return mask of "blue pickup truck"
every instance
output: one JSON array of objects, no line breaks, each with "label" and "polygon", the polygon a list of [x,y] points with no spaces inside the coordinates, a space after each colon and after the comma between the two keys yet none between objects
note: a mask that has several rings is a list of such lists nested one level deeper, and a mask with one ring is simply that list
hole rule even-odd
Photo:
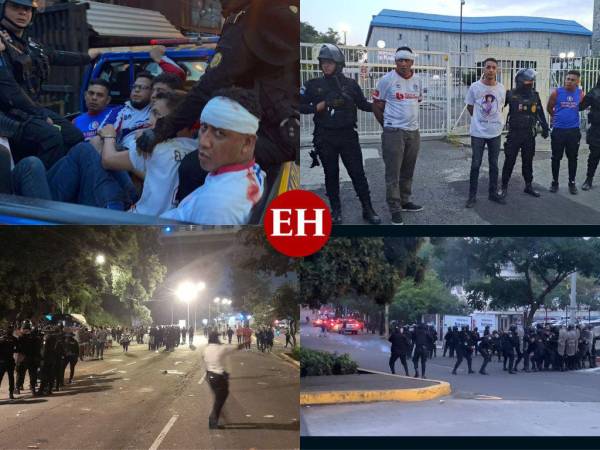
[{"label": "blue pickup truck", "polygon": [[[163,220],[159,218],[59,202],[41,200],[0,194],[0,224],[38,225],[57,224],[104,224],[171,225],[177,222]],[[80,112],[86,112],[84,93],[91,79],[100,78],[107,80],[110,84],[113,105],[121,105],[129,99],[130,89],[134,81],[134,74],[143,69],[157,76],[163,71],[158,64],[152,60],[148,51],[122,52],[105,53],[85,72],[80,95]],[[201,78],[215,52],[214,49],[199,46],[167,48],[166,56],[175,61],[187,73],[186,90]],[[278,179],[252,213],[250,224],[260,224],[267,204],[278,195],[289,190],[299,188],[299,166],[292,162],[282,165]]]}]

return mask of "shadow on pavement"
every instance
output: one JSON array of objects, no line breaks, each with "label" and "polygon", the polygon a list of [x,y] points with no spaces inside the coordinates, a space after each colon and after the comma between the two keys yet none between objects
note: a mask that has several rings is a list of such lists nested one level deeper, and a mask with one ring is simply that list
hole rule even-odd
[{"label": "shadow on pavement", "polygon": [[299,430],[300,426],[298,422],[294,422],[285,424],[274,423],[270,422],[263,423],[232,423],[226,424],[219,428],[226,429],[254,429],[277,430],[285,430],[292,431]]},{"label": "shadow on pavement", "polygon": [[5,405],[27,405],[46,402],[48,401],[44,399],[34,398],[28,397],[30,398],[21,398],[13,400],[8,400],[0,401],[0,406]]}]

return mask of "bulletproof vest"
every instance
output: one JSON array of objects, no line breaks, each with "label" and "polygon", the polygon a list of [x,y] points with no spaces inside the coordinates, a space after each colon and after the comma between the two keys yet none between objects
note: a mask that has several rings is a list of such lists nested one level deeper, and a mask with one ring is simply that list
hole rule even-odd
[{"label": "bulletproof vest", "polygon": [[331,129],[352,128],[356,126],[357,118],[357,110],[356,105],[350,91],[350,85],[351,81],[343,75],[339,74],[329,77],[323,77],[318,79],[316,83],[316,92],[315,103],[326,102],[326,108],[323,112],[315,114],[314,118],[315,124],[324,128]]},{"label": "bulletproof vest", "polygon": [[509,129],[531,129],[536,125],[537,107],[538,109],[537,101],[538,97],[536,92],[532,89],[528,91],[523,91],[518,89],[514,89],[509,92]]},{"label": "bulletproof vest", "polygon": [[34,41],[30,38],[26,37],[20,41],[21,46],[16,45],[17,38],[14,38],[7,42],[3,40],[6,47],[5,55],[7,56],[8,63],[12,68],[14,77],[17,82],[33,100],[37,100],[40,94],[42,83],[48,79],[49,73],[49,60],[42,46]]},{"label": "bulletproof vest", "polygon": [[592,98],[592,102],[590,111],[588,115],[588,119],[591,125],[600,125],[600,87],[595,87],[587,94]]}]

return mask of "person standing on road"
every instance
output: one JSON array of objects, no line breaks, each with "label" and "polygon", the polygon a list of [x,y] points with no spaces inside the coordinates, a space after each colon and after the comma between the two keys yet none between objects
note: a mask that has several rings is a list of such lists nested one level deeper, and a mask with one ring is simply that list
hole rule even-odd
[{"label": "person standing on road", "polygon": [[[514,344],[512,336],[512,326],[510,332],[503,332],[501,335],[501,342],[503,353],[503,370],[506,371],[508,370],[509,374],[513,374],[517,373],[513,370],[514,358]],[[508,369],[507,366],[507,361],[508,363]]]},{"label": "person standing on road", "polygon": [[479,173],[483,158],[486,145],[488,150],[489,174],[489,200],[501,204],[505,204],[505,200],[499,196],[497,191],[498,175],[498,161],[501,143],[501,135],[504,124],[501,109],[505,102],[506,91],[503,85],[496,80],[496,76],[498,63],[496,59],[491,57],[484,60],[484,71],[482,79],[472,84],[469,88],[465,101],[469,113],[472,117],[470,127],[472,155],[470,178],[469,197],[466,204],[466,209],[475,207],[478,187]]},{"label": "person standing on road", "polygon": [[461,331],[458,336],[456,348],[457,360],[452,372],[453,376],[457,374],[456,371],[464,359],[467,359],[468,371],[469,374],[475,373],[472,369],[472,361],[473,347],[472,336],[470,332],[468,326],[463,326]]},{"label": "person standing on road", "polygon": [[479,352],[483,358],[483,362],[481,367],[479,373],[483,375],[489,375],[485,370],[487,365],[491,360],[491,353],[492,347],[491,336],[492,335],[488,334],[483,336],[479,343]]},{"label": "person standing on road", "polygon": [[363,209],[363,218],[372,224],[380,224],[381,220],[372,207],[368,182],[363,168],[363,157],[356,128],[358,119],[357,108],[369,113],[373,111],[372,105],[365,97],[359,85],[354,79],[346,77],[342,72],[345,65],[345,58],[341,50],[334,44],[324,44],[320,50],[318,58],[320,67],[323,73],[322,77],[309,80],[301,90],[300,113],[305,114],[314,114],[313,118],[315,125],[313,143],[316,151],[310,153],[313,158],[313,167],[319,165],[319,158],[324,167],[326,191],[331,207],[333,224],[342,224],[342,208],[339,190],[339,161],[340,157],[347,170]]},{"label": "person standing on road", "polygon": [[[445,333],[444,338],[443,357],[446,357],[446,353],[448,349],[449,351],[450,342],[452,335],[452,328],[448,327],[446,334]],[[451,351],[450,356],[451,358],[453,355]]]},{"label": "person standing on road", "polygon": [[192,326],[190,326],[188,330],[188,340],[190,347],[193,345],[194,331],[194,327]]},{"label": "person standing on road", "polygon": [[14,374],[15,370],[15,365],[14,354],[17,350],[17,339],[13,336],[14,331],[13,327],[10,326],[0,332],[0,386],[6,372],[9,385],[9,398],[14,400],[15,382]]},{"label": "person standing on road", "polygon": [[32,326],[30,321],[24,321],[21,325],[21,334],[17,340],[17,376],[16,393],[20,395],[20,391],[24,389],[26,371],[29,375],[31,393],[35,395],[37,382],[38,370],[40,363],[42,343],[41,339],[37,334],[32,332]]},{"label": "person standing on road", "polygon": [[533,87],[536,77],[536,72],[530,68],[518,70],[515,78],[516,88],[507,92],[505,106],[509,106],[508,119],[508,133],[504,147],[505,159],[502,171],[502,184],[500,196],[506,198],[508,186],[519,151],[521,151],[522,169],[522,174],[526,184],[524,192],[534,197],[540,197],[539,193],[533,189],[533,160],[535,153],[535,138],[537,134],[536,127],[539,121],[542,127],[542,138],[547,139],[549,135],[549,128],[539,94]]},{"label": "person standing on road", "polygon": [[569,70],[566,77],[564,86],[554,90],[550,96],[547,107],[548,111],[551,116],[552,131],[551,136],[552,158],[552,172],[553,180],[549,192],[556,193],[559,187],[559,179],[560,163],[565,153],[568,161],[569,192],[574,196],[579,192],[575,183],[577,168],[577,161],[581,137],[579,109],[584,97],[583,91],[578,87],[580,79],[580,72],[576,70]]},{"label": "person standing on road", "polygon": [[399,358],[404,369],[406,375],[408,378],[409,374],[406,357],[411,346],[408,328],[403,328],[395,327],[393,332],[388,339],[391,343],[391,355],[389,361],[390,370],[392,374],[395,374],[395,361]]},{"label": "person standing on road", "polygon": [[102,325],[97,332],[96,337],[96,358],[99,359],[103,360],[103,355],[106,343],[107,337],[107,332]]},{"label": "person standing on road", "polygon": [[409,47],[399,47],[395,54],[396,68],[378,81],[377,87],[373,94],[373,111],[376,118],[383,128],[382,139],[382,150],[385,167],[386,197],[389,210],[392,216],[392,225],[403,225],[402,212],[415,212],[422,211],[423,207],[411,202],[413,176],[420,148],[419,117],[419,105],[423,100],[423,89],[422,80],[416,75],[412,69],[416,56]]},{"label": "person standing on road", "polygon": [[[78,361],[79,350],[79,346],[78,342],[74,338],[73,333],[65,333],[65,342],[64,346],[65,354],[65,361],[63,369],[63,375],[67,365],[70,367],[70,373],[69,378],[67,383],[71,384],[73,379],[76,365]],[[64,374],[63,377],[64,380]]]},{"label": "person standing on road", "polygon": [[227,354],[235,350],[241,350],[244,345],[232,346],[225,346],[220,343],[218,332],[209,332],[208,344],[204,351],[203,357],[206,368],[206,377],[214,395],[214,401],[212,410],[209,419],[209,429],[214,429],[219,428],[218,423],[221,411],[229,393],[229,374],[225,371],[224,364],[224,359]]},{"label": "person standing on road", "polygon": [[580,111],[590,108],[588,115],[588,120],[590,127],[586,133],[586,141],[589,146],[590,153],[588,159],[586,180],[582,186],[582,190],[587,191],[592,189],[593,181],[600,159],[600,77],[594,88],[588,93],[584,97],[579,107]]},{"label": "person standing on road", "polygon": [[128,352],[128,348],[131,341],[131,336],[128,329],[125,329],[125,330],[122,335],[120,343],[122,345],[123,351],[124,353]]},{"label": "person standing on road", "polygon": [[228,344],[231,344],[232,338],[234,333],[232,329],[228,326],[227,329]]},{"label": "person standing on road", "polygon": [[415,372],[414,378],[419,378],[419,372],[418,368],[419,358],[421,361],[421,377],[426,378],[425,374],[426,368],[426,362],[429,349],[431,342],[431,337],[428,333],[424,324],[420,323],[417,326],[412,335],[412,341],[414,345],[413,361]]}]

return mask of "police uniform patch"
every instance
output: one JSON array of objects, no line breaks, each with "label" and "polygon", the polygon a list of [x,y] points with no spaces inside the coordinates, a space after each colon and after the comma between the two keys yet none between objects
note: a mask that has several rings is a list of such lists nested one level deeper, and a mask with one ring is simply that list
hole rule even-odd
[{"label": "police uniform patch", "polygon": [[289,10],[290,9],[292,13],[297,14],[298,14],[299,10],[300,9],[296,6],[294,5],[290,5],[292,6],[289,6]]},{"label": "police uniform patch", "polygon": [[221,63],[222,59],[222,54],[219,52],[215,54],[211,61],[210,66],[211,68],[215,68],[216,67]]}]

